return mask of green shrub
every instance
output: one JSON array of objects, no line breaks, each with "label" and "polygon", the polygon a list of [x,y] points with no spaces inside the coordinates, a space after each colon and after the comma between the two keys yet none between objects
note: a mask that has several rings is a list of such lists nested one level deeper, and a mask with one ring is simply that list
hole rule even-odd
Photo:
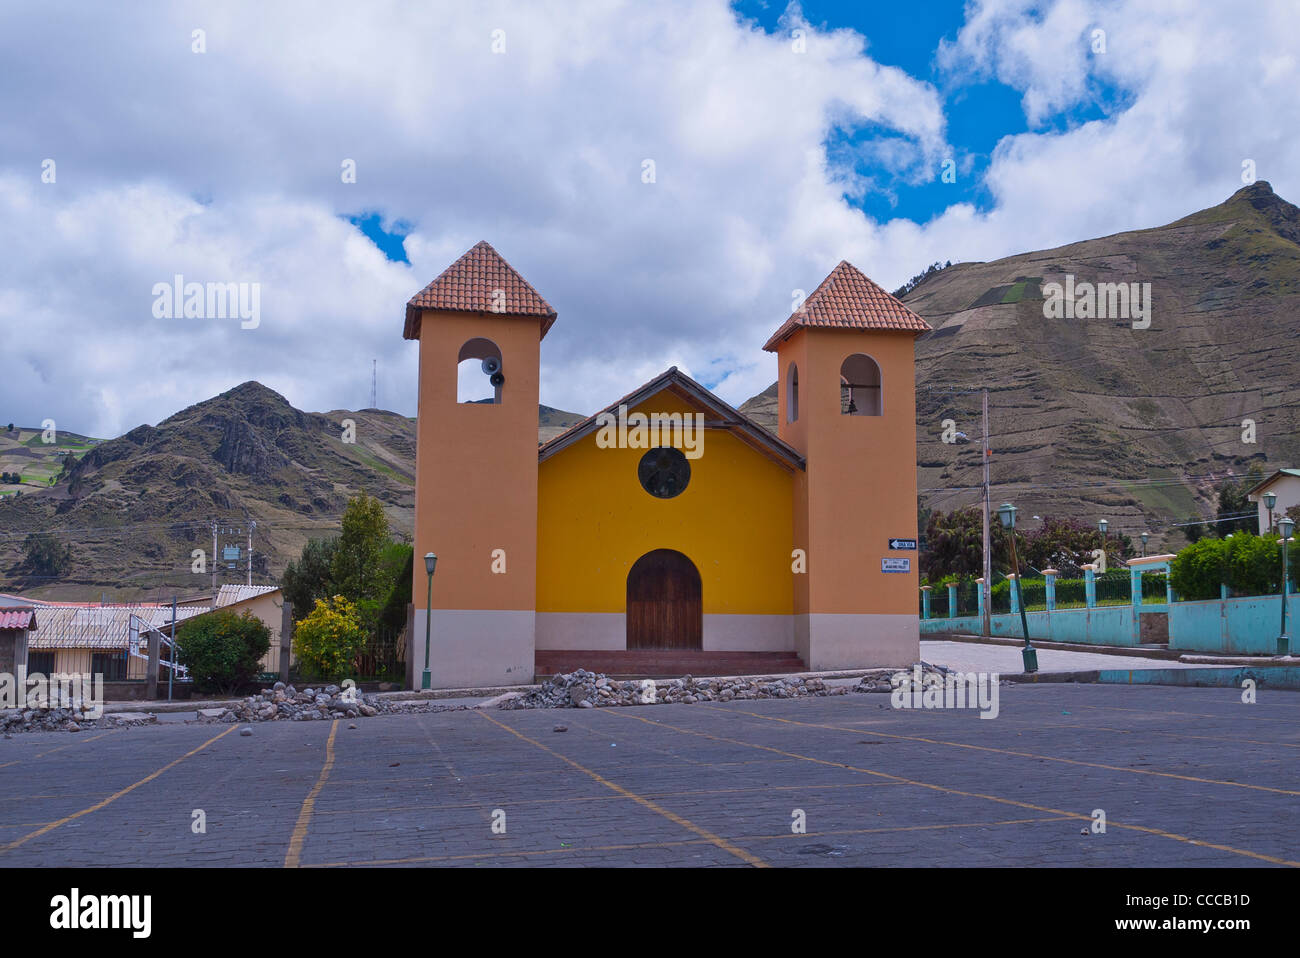
[{"label": "green shrub", "polygon": [[[1181,550],[1171,564],[1170,578],[1174,589],[1180,598],[1188,600],[1215,599],[1219,597],[1221,584],[1226,584],[1232,593],[1240,595],[1263,595],[1278,594],[1281,589],[1281,549],[1277,535],[1257,536],[1247,532],[1237,531],[1228,538],[1203,538]],[[1294,583],[1298,565],[1297,549],[1289,547],[1290,575]]]},{"label": "green shrub", "polygon": [[260,673],[260,661],[270,648],[270,632],[265,624],[248,612],[239,615],[229,610],[219,610],[192,618],[177,626],[177,660],[188,669],[197,691],[227,693],[238,691],[249,684]]},{"label": "green shrub", "polygon": [[342,678],[352,669],[355,658],[365,645],[367,633],[356,605],[344,597],[337,595],[330,599],[319,599],[310,614],[296,624],[293,648],[304,674],[321,678]]}]

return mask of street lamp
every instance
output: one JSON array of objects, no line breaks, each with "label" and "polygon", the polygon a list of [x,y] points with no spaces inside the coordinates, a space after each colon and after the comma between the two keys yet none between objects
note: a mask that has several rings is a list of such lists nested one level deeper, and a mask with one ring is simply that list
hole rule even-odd
[{"label": "street lamp", "polygon": [[1277,654],[1286,655],[1289,651],[1289,638],[1287,634],[1287,606],[1289,589],[1288,550],[1288,543],[1294,527],[1294,520],[1285,516],[1279,520],[1279,527],[1282,538],[1283,561],[1281,631],[1277,641]]},{"label": "street lamp", "polygon": [[1150,533],[1144,531],[1140,536],[1142,543],[1142,556],[1145,557],[1147,553],[1147,545]]},{"label": "street lamp", "polygon": [[1015,520],[1017,508],[1008,502],[1000,506],[998,510],[999,520],[1009,532],[1011,554],[1016,581],[1015,585],[1019,598],[1020,614],[1025,644],[1022,650],[1022,657],[1025,673],[1037,673],[1037,661],[1036,652],[1029,639],[1025,606],[1025,597],[1021,582],[1015,545]]},{"label": "street lamp", "polygon": [[424,560],[428,578],[428,589],[426,605],[426,631],[425,658],[421,686],[423,690],[431,689],[430,655],[432,610],[431,603],[432,581],[438,556],[431,552],[424,555]]},{"label": "street lamp", "polygon": [[1276,503],[1276,494],[1272,492],[1267,492],[1262,496],[1268,515],[1268,524],[1267,531],[1272,531],[1273,527],[1273,510]]},{"label": "street lamp", "polygon": [[1108,520],[1104,519],[1099,520],[1098,525],[1102,538],[1102,561],[1103,569],[1106,568],[1106,535],[1108,527]]}]

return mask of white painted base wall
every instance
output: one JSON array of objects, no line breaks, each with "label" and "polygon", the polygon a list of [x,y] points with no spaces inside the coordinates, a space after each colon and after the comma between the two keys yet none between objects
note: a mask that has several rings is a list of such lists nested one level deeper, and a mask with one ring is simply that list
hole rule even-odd
[{"label": "white painted base wall", "polygon": [[[534,665],[536,613],[529,611],[458,610],[433,610],[429,659],[432,688],[456,688],[527,684],[533,681]],[[420,689],[425,658],[425,611],[416,609],[414,617],[414,687]]]},{"label": "white painted base wall", "polygon": [[[794,649],[794,616],[783,615],[704,614],[703,619],[703,650],[708,651],[790,651]],[[537,613],[537,648],[549,650],[626,650],[626,616],[622,613],[552,613]]]},{"label": "white painted base wall", "polygon": [[796,647],[812,671],[904,666],[911,665],[919,659],[919,616],[915,614],[844,614],[811,613],[795,617]]}]

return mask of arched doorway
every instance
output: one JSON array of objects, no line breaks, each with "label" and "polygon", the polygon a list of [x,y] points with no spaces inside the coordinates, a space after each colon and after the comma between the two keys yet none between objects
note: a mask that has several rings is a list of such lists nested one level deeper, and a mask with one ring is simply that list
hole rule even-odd
[{"label": "arched doorway", "polygon": [[645,554],[635,562],[627,577],[626,649],[702,649],[702,586],[699,572],[689,558],[676,550],[658,549]]}]

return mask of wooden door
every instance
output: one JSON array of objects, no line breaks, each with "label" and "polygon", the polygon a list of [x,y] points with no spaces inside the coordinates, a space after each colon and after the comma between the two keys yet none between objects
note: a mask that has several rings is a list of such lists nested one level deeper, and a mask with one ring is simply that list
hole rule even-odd
[{"label": "wooden door", "polygon": [[643,555],[630,570],[627,581],[627,649],[702,649],[702,585],[698,570],[686,556],[673,550],[659,549]]}]

